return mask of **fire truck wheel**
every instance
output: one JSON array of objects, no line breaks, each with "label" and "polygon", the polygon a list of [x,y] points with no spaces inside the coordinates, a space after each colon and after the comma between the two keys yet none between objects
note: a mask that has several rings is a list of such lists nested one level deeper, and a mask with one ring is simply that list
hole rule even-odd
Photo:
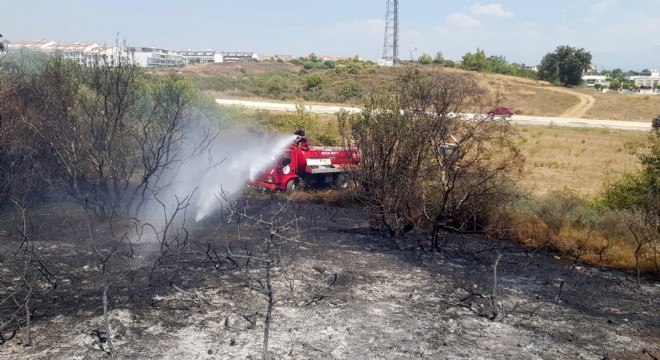
[{"label": "fire truck wheel", "polygon": [[336,188],[341,189],[345,189],[349,187],[350,182],[350,178],[347,173],[342,173],[337,176],[336,182],[335,184]]},{"label": "fire truck wheel", "polygon": [[296,184],[295,180],[289,180],[286,185],[286,191],[287,193],[291,193],[295,191],[296,191],[297,184]]}]

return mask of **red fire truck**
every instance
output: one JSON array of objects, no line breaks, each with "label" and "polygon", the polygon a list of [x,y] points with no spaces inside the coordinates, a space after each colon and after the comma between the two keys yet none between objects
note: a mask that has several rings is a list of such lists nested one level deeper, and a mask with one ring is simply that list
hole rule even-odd
[{"label": "red fire truck", "polygon": [[282,155],[275,159],[273,166],[266,169],[249,182],[254,187],[267,190],[292,192],[299,186],[303,184],[307,186],[335,186],[340,188],[348,186],[350,179],[348,172],[356,170],[359,162],[359,155],[357,149],[353,147],[308,146],[307,141],[298,139],[294,144],[289,145],[284,151]]}]

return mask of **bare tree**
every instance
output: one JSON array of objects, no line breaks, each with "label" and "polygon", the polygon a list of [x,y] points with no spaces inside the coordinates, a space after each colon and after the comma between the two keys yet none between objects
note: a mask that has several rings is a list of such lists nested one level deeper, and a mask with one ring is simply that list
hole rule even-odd
[{"label": "bare tree", "polygon": [[264,327],[262,349],[262,359],[270,359],[268,349],[273,310],[279,300],[274,283],[277,276],[277,268],[280,264],[282,247],[290,243],[300,243],[298,224],[300,217],[290,215],[290,202],[281,203],[267,216],[250,214],[247,210],[247,203],[240,204],[237,200],[228,209],[230,221],[240,221],[242,226],[256,229],[265,236],[251,246],[246,241],[243,253],[237,253],[228,248],[225,256],[244,277],[243,280],[247,288],[262,296],[266,302],[266,311],[264,315]]},{"label": "bare tree", "polygon": [[499,263],[502,257],[502,253],[497,251],[492,267],[493,271],[492,288],[490,294],[486,294],[486,291],[480,291],[478,285],[458,282],[461,286],[455,287],[459,296],[458,306],[465,307],[477,315],[496,322],[506,315],[504,306],[498,294],[498,278],[497,271]]},{"label": "bare tree", "polygon": [[16,325],[10,338],[22,329],[21,339],[24,345],[28,346],[32,344],[32,336],[31,323],[33,315],[31,304],[33,297],[42,296],[54,290],[58,286],[54,276],[48,269],[45,262],[38,253],[35,244],[35,233],[30,222],[29,209],[14,200],[15,210],[15,234],[19,242],[17,250],[11,259],[0,260],[0,265],[5,261],[10,262],[6,268],[12,276],[8,276],[9,279],[19,279],[8,283],[0,280],[0,307],[13,309],[9,312],[0,316],[0,344],[6,340],[3,335],[6,328]]},{"label": "bare tree", "polygon": [[638,285],[641,286],[641,277],[642,257],[646,251],[655,253],[657,244],[660,238],[659,230],[660,228],[660,216],[654,213],[640,210],[621,212],[621,216],[629,230],[633,242],[635,246],[635,250],[634,254],[635,258],[636,280]]},{"label": "bare tree", "polygon": [[180,198],[175,195],[173,204],[166,203],[155,195],[154,197],[161,207],[162,213],[162,218],[145,223],[140,228],[140,234],[144,236],[144,229],[150,229],[153,233],[153,238],[158,243],[159,251],[158,255],[154,261],[151,270],[149,284],[151,285],[156,268],[159,267],[165,271],[169,284],[178,290],[182,289],[174,284],[174,279],[179,273],[182,254],[189,245],[189,233],[186,225],[187,215],[187,210],[195,194],[197,189],[194,189],[190,194]]},{"label": "bare tree", "polygon": [[[101,332],[97,330],[98,344],[100,348],[110,354],[113,359],[117,357],[112,341],[112,330],[110,325],[109,310],[109,293],[112,285],[124,277],[131,270],[134,253],[128,230],[116,235],[112,230],[113,238],[110,242],[104,241],[98,241],[93,234],[92,227],[88,220],[88,237],[90,245],[96,257],[96,265],[100,268],[102,297],[103,324],[105,332],[105,337],[103,337]],[[109,225],[112,229],[113,225],[111,221]],[[107,349],[102,345],[107,343]]]}]

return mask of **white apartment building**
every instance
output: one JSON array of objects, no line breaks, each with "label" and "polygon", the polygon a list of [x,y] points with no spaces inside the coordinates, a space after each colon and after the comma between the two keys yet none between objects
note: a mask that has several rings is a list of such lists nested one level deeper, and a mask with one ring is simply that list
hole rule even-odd
[{"label": "white apartment building", "polygon": [[202,51],[197,51],[189,50],[187,51],[181,51],[180,53],[183,57],[187,65],[197,64],[212,63],[216,63],[223,62],[223,58],[222,53],[215,51],[210,50]]},{"label": "white apartment building", "polygon": [[48,48],[56,43],[55,41],[45,40],[33,40],[31,41],[22,41],[6,43],[6,48],[7,52],[16,52],[24,50],[28,51],[32,50],[37,51],[47,51]]},{"label": "white apartment building", "polygon": [[132,47],[127,50],[130,52],[131,64],[141,67],[168,67],[185,66],[186,64],[184,57],[176,51],[170,51],[170,50],[147,47]]},{"label": "white apartment building", "polygon": [[253,52],[235,51],[237,52],[220,52],[221,58],[220,62],[234,62],[241,61],[250,60],[259,61],[259,55]]},{"label": "white apartment building", "polygon": [[88,67],[101,65],[116,66],[120,64],[129,64],[141,67],[173,67],[207,63],[235,62],[248,60],[253,61],[259,61],[259,55],[253,52],[238,51],[232,52],[222,52],[209,50],[203,51],[176,51],[151,47],[131,47],[127,49],[101,46],[95,43],[76,42],[72,43],[60,43],[48,40],[37,40],[33,41],[27,41],[11,42],[7,44],[7,52],[36,51],[52,54],[58,54],[67,59]]},{"label": "white apartment building", "polygon": [[582,79],[584,83],[587,87],[593,87],[597,84],[599,84],[603,86],[609,86],[609,81],[607,81],[607,76],[601,75],[586,75],[586,74],[582,76]]},{"label": "white apartment building", "polygon": [[642,89],[653,89],[660,88],[660,72],[657,70],[651,70],[651,74],[646,76],[641,75],[639,76],[631,76],[630,79],[635,82],[635,86]]},{"label": "white apartment building", "polygon": [[7,52],[36,51],[49,54],[57,54],[61,56],[65,59],[73,61],[78,64],[90,67],[105,64],[112,66],[118,65],[121,60],[128,61],[128,54],[122,53],[121,49],[117,47],[102,47],[95,43],[85,43],[81,42],[67,43],[58,43],[54,41],[42,40],[35,41],[26,41],[12,42],[7,44]]}]

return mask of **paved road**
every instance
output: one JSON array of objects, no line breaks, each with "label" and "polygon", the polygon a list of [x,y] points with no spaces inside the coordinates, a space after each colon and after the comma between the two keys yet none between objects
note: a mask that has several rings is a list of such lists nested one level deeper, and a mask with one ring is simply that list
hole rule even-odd
[{"label": "paved road", "polygon": [[[536,125],[552,125],[572,127],[582,127],[607,128],[638,131],[649,131],[651,128],[650,120],[648,123],[644,122],[619,121],[615,120],[580,119],[572,118],[546,117],[532,116],[514,115],[511,119],[513,123]],[[225,106],[239,106],[251,109],[258,109],[276,111],[296,111],[296,104],[253,101],[223,99],[216,99],[216,102]],[[317,105],[304,105],[305,111],[320,113],[332,114],[336,113],[342,109],[349,112],[360,112],[361,108],[341,106]]]}]

